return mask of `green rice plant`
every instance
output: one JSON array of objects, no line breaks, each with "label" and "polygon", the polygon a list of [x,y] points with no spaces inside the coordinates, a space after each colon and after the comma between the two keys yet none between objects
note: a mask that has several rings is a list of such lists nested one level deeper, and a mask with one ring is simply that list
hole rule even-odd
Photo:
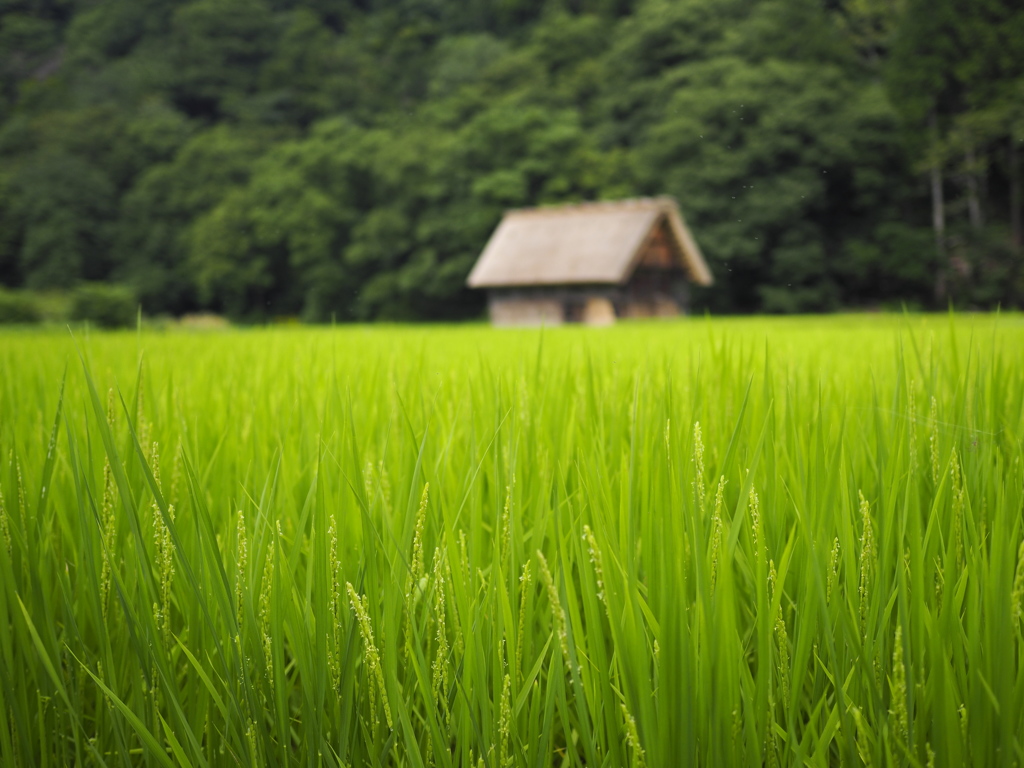
[{"label": "green rice plant", "polygon": [[626,323],[613,328],[500,331],[478,326],[253,329],[200,337],[181,332],[0,333],[0,762],[13,766],[594,766],[743,765],[1024,766],[1024,324],[1019,316],[875,316]]}]

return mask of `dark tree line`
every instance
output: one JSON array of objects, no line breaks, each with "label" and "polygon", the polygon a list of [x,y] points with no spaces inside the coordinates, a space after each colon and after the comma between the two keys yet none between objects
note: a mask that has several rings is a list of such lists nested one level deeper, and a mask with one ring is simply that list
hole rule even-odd
[{"label": "dark tree line", "polygon": [[695,298],[715,311],[816,311],[871,305],[1016,307],[1024,303],[1021,172],[1024,136],[1024,7],[1014,0],[294,0],[0,0],[0,286],[65,290],[85,280],[129,284],[149,313],[177,313],[205,308],[252,320],[277,315],[346,319],[467,317],[479,313],[483,302],[462,287],[465,276],[504,208],[556,202],[664,193],[676,195],[716,274],[718,284]]}]

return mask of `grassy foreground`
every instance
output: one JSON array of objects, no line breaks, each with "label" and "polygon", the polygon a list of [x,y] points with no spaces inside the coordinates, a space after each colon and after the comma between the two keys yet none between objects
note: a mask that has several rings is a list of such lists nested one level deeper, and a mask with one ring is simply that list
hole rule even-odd
[{"label": "grassy foreground", "polygon": [[317,766],[1024,765],[1024,527],[1024,321],[1019,317],[879,317],[689,321],[608,329],[499,332],[484,327],[289,329],[202,335],[5,333],[0,346],[0,765]]}]

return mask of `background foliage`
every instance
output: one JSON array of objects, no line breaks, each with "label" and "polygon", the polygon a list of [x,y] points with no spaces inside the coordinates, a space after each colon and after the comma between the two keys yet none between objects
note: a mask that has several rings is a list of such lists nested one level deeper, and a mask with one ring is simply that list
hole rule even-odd
[{"label": "background foliage", "polygon": [[191,0],[0,0],[0,285],[64,290],[83,280],[129,284],[150,314],[210,309],[247,319],[296,314],[312,320],[463,317],[479,313],[483,301],[463,288],[464,277],[505,207],[666,192],[678,197],[719,281],[695,300],[718,311],[810,311],[904,301],[920,306],[1018,304],[1022,301],[1020,145],[1024,137],[1024,12],[1012,0],[678,0]]}]

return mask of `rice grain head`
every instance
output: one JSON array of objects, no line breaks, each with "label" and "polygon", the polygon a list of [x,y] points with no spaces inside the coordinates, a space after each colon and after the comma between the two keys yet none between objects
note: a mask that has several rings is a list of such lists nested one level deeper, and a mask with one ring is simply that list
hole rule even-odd
[{"label": "rice grain head", "polygon": [[412,587],[416,586],[425,575],[424,542],[424,537],[426,521],[426,516],[429,500],[429,483],[425,483],[421,495],[420,503],[417,512],[415,524],[411,570],[411,583]]},{"label": "rice grain head", "polygon": [[694,484],[696,492],[698,511],[703,512],[705,499],[705,486],[704,477],[705,473],[704,454],[705,449],[703,443],[700,422],[696,421],[694,425],[693,436],[694,441],[693,454],[693,461],[695,476]]},{"label": "rice grain head", "polygon": [[737,751],[742,749],[743,742],[744,722],[739,708],[732,710],[732,723],[731,732],[734,760],[737,756]]},{"label": "rice grain head", "polygon": [[827,603],[831,603],[831,600],[834,587],[837,581],[840,558],[840,542],[838,537],[835,536],[830,556],[830,561],[827,576],[827,584],[826,597]]},{"label": "rice grain head", "polygon": [[1016,625],[1024,615],[1024,540],[1022,540],[1018,550],[1018,556],[1012,593],[1011,602],[1011,614],[1013,622]]},{"label": "rice grain head", "polygon": [[524,564],[520,578],[520,597],[519,616],[517,629],[516,652],[516,670],[522,680],[522,655],[526,632],[526,619],[527,601],[532,583],[531,560],[528,559]]},{"label": "rice grain head", "polygon": [[424,539],[427,511],[429,500],[429,484],[425,482],[415,520],[411,559],[409,572],[406,578],[404,615],[405,629],[405,651],[407,659],[411,659],[413,654],[413,629],[417,604],[426,584],[424,556]]},{"label": "rice grain head", "polygon": [[950,461],[950,466],[952,497],[952,533],[955,545],[956,565],[958,574],[962,570],[964,558],[963,527],[963,520],[966,494],[960,458],[958,452],[953,448]]},{"label": "rice grain head", "polygon": [[644,768],[646,765],[645,752],[640,741],[637,725],[635,719],[624,702],[620,702],[620,706],[626,728],[626,741],[631,753],[631,768]]},{"label": "rice grain head", "polygon": [[720,476],[716,492],[711,528],[712,528],[710,575],[709,579],[711,593],[714,594],[717,580],[724,528],[722,514],[724,510],[724,490],[726,483],[725,476]]},{"label": "rice grain head", "polygon": [[777,741],[775,731],[776,715],[775,717],[776,705],[773,692],[769,689],[768,698],[768,711],[764,744],[766,760],[765,765],[769,768],[779,768]]},{"label": "rice grain head", "polygon": [[[774,625],[777,654],[777,666],[779,674],[783,700],[788,705],[790,695],[790,663],[788,635],[783,615],[783,607],[780,600],[780,605],[775,617]],[[769,563],[769,591],[770,599],[774,602],[775,592],[778,587],[776,570],[773,559]]]},{"label": "rice grain head", "polygon": [[260,588],[259,603],[259,617],[262,642],[269,683],[273,687],[272,639],[270,610],[271,609],[272,586],[275,564],[276,541],[280,538],[280,527],[279,522],[276,527],[276,539],[272,534],[267,547],[267,551]]},{"label": "rice grain head", "polygon": [[511,691],[511,683],[510,676],[506,673],[503,680],[499,711],[499,758],[498,765],[502,768],[506,768],[514,763],[513,757],[510,751],[511,726],[512,720]]},{"label": "rice grain head", "polygon": [[[169,647],[171,638],[170,613],[172,584],[175,570],[174,565],[174,549],[169,528],[164,519],[155,497],[151,504],[153,519],[157,571],[160,589],[160,603],[157,616],[159,628],[163,631],[165,644]],[[160,487],[159,446],[155,441],[150,450],[152,470],[157,487]]]},{"label": "rice grain head", "polygon": [[332,638],[328,642],[328,665],[334,691],[339,690],[341,680],[340,647],[342,633],[340,576],[341,570],[339,561],[337,529],[335,517],[332,513],[329,517],[328,536],[328,568],[330,583],[329,611],[333,626]]},{"label": "rice grain head", "polygon": [[860,708],[852,705],[851,710],[856,728],[856,737],[855,742],[858,754],[863,765],[867,768],[873,765],[870,745],[871,737],[869,725],[866,721]]},{"label": "rice grain head", "polygon": [[468,584],[471,583],[471,568],[465,531],[461,528],[459,531],[459,552],[464,581]]},{"label": "rice grain head", "polygon": [[892,704],[890,711],[895,721],[896,735],[903,745],[908,745],[909,723],[907,705],[907,695],[906,674],[903,657],[902,626],[898,624],[895,631],[892,670],[892,676],[890,680],[890,689]]},{"label": "rice grain head", "polygon": [[364,660],[368,668],[368,684],[372,688],[374,681],[379,690],[387,724],[389,729],[393,729],[393,723],[379,652],[375,644],[371,620],[368,609],[368,601],[366,597],[360,597],[350,582],[346,582],[346,588],[350,601],[351,608],[357,620],[364,643]]},{"label": "rice grain head", "polygon": [[604,593],[604,573],[601,552],[596,539],[590,526],[585,524],[583,528],[584,533],[583,538],[587,544],[589,557],[594,569],[597,588],[597,598],[607,607],[606,597]]},{"label": "rice grain head", "polygon": [[[102,551],[100,586],[100,594],[101,608],[104,620],[106,620],[107,606],[111,578],[112,560],[114,556],[116,541],[116,520],[114,512],[114,497],[115,489],[112,468],[108,455],[104,452],[103,473],[103,491],[101,511],[102,539],[103,546]],[[112,388],[108,390],[107,412],[106,417],[108,429],[114,430],[114,392]]]},{"label": "rice grain head", "polygon": [[434,609],[437,647],[432,672],[432,693],[435,707],[440,707],[446,724],[449,718],[448,699],[448,662],[449,650],[446,627],[445,582],[444,549],[439,547],[435,550],[433,568],[435,604]]},{"label": "rice grain head", "polygon": [[752,484],[749,494],[748,502],[751,518],[751,529],[755,556],[762,554],[765,547],[759,502],[759,497],[755,489]]},{"label": "rice grain head", "polygon": [[258,768],[265,763],[261,759],[257,735],[257,730],[255,722],[250,717],[247,722],[246,737],[246,742],[248,746],[250,755],[250,764],[251,768]]},{"label": "rice grain head", "polygon": [[243,511],[239,510],[237,514],[237,543],[235,595],[236,603],[236,628],[240,634],[243,623],[243,589],[248,556],[247,535]]},{"label": "rice grain head", "polygon": [[867,621],[870,608],[870,602],[873,572],[876,558],[874,534],[870,513],[870,505],[859,490],[860,514],[862,522],[861,549],[859,584],[860,621],[862,641],[867,638]]},{"label": "rice grain head", "polygon": [[559,593],[546,559],[541,551],[537,549],[536,553],[543,581],[548,595],[552,616],[553,624],[567,669],[572,671],[570,658],[565,611],[561,603]]},{"label": "rice grain head", "polygon": [[501,526],[500,561],[504,567],[510,554],[511,544],[511,516],[512,494],[515,482],[514,474],[511,482],[506,488],[506,496],[502,514]]}]

